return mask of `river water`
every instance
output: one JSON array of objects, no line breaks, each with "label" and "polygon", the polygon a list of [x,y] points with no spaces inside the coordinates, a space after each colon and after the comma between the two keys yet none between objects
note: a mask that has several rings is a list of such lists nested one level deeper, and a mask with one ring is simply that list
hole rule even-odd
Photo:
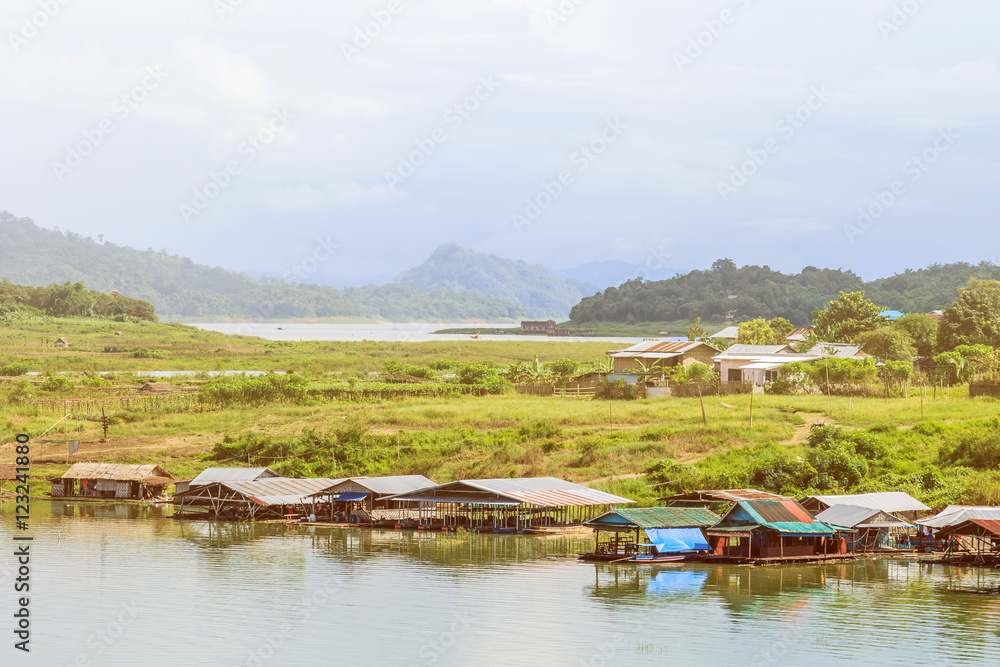
[{"label": "river water", "polygon": [[1000,573],[896,560],[867,560],[844,564],[748,568],[704,565],[647,567],[581,563],[574,558],[591,544],[581,537],[490,536],[177,521],[168,517],[171,508],[36,500],[32,505],[31,582],[32,650],[29,656],[12,649],[14,506],[0,502],[1,573],[0,616],[6,619],[0,665],[115,665],[130,666],[493,665],[925,665],[938,667],[1000,664],[1000,596],[975,592],[1000,585]]},{"label": "river water", "polygon": [[[249,335],[277,341],[379,341],[402,342],[451,341],[469,341],[470,345],[475,343],[469,335],[447,334],[435,334],[434,331],[458,328],[477,328],[478,325],[438,323],[405,323],[323,324],[301,323],[266,323],[245,322],[241,323],[185,323],[199,328],[229,334]],[[642,342],[644,338],[628,337],[565,337],[525,336],[513,334],[493,334],[497,330],[517,327],[510,324],[484,324],[479,327],[480,340],[511,341],[584,342],[608,342],[632,344]]]}]

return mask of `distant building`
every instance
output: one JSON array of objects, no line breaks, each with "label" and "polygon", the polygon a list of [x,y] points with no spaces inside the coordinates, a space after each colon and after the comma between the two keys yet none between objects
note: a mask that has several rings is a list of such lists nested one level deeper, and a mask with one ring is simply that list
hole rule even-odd
[{"label": "distant building", "polygon": [[793,329],[785,338],[786,341],[791,342],[803,342],[808,339],[811,333],[811,328],[807,328],[805,329]]},{"label": "distant building", "polygon": [[870,356],[862,350],[862,346],[851,344],[839,343],[819,342],[808,351],[808,354],[817,356],[821,358],[864,358]]},{"label": "distant building", "polygon": [[939,310],[934,310],[929,313],[928,313],[933,319],[938,320],[942,319],[943,315],[943,311]]},{"label": "distant building", "polygon": [[538,334],[550,336],[568,336],[571,334],[570,330],[557,328],[555,320],[549,320],[545,321],[521,321],[521,332],[528,334]]},{"label": "distant building", "polygon": [[715,334],[708,337],[708,339],[722,339],[727,340],[731,345],[738,338],[738,326],[728,326]]},{"label": "distant building", "polygon": [[800,354],[788,345],[757,345],[735,344],[713,358],[723,383],[736,382],[749,382],[761,388],[775,379],[779,368],[789,363],[815,361],[822,357],[814,353]]}]

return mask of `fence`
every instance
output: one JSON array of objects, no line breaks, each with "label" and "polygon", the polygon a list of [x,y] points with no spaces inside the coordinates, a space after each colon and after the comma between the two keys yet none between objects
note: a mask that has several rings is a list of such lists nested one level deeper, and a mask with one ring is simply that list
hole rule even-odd
[{"label": "fence", "polygon": [[519,384],[515,384],[515,388],[518,393],[523,394],[542,396],[551,396],[554,394],[555,386],[553,383],[523,383]]},{"label": "fence", "polygon": [[189,411],[200,408],[196,394],[176,394],[172,395],[134,395],[97,398],[57,399],[33,399],[26,403],[42,412],[49,412],[58,414],[100,415],[101,410],[121,410],[136,409],[148,412],[159,411]]},{"label": "fence", "polygon": [[569,383],[559,386],[555,386],[553,391],[554,395],[561,396],[594,396],[598,391],[599,385],[591,383]]},{"label": "fence", "polygon": [[1000,383],[984,382],[970,382],[969,387],[969,397],[972,398],[979,396],[994,397],[1000,397]]}]

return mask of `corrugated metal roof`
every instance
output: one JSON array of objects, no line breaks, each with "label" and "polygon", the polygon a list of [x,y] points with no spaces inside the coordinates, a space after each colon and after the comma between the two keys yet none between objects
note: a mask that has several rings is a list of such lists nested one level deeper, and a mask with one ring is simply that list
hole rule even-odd
[{"label": "corrugated metal roof", "polygon": [[[796,501],[791,499],[765,499],[761,500],[741,500],[729,510],[718,526],[711,528],[715,530],[745,531],[755,525],[787,534],[831,534],[836,532],[834,528],[823,522],[818,521]],[[748,526],[742,516],[732,520],[731,516],[743,511],[753,523]]]},{"label": "corrugated metal roof", "polygon": [[434,481],[422,475],[406,475],[402,476],[393,476],[362,478],[350,478],[322,491],[338,491],[338,487],[352,483],[380,496],[395,495],[424,489],[436,486]]},{"label": "corrugated metal roof", "polygon": [[586,525],[616,527],[614,526],[646,528],[674,528],[711,526],[718,522],[720,517],[709,510],[702,508],[686,508],[669,507],[665,508],[623,508],[612,510],[595,518],[585,522]]},{"label": "corrugated metal roof", "polygon": [[157,465],[145,464],[82,463],[76,463],[60,477],[64,479],[105,479],[119,481],[142,481],[152,477],[165,477],[173,480],[171,475]]},{"label": "corrugated metal roof", "polygon": [[977,535],[982,536],[993,535],[1000,536],[1000,520],[991,520],[987,519],[971,518],[956,525],[950,526],[941,531],[941,535]]},{"label": "corrugated metal roof", "polygon": [[734,340],[738,337],[738,326],[730,326],[725,328],[713,335],[709,336],[709,339],[714,338],[718,338]]},{"label": "corrugated metal roof", "polygon": [[937,515],[924,519],[917,520],[918,524],[934,528],[943,528],[957,525],[970,519],[989,520],[1000,520],[1000,507],[976,506],[962,506],[954,505],[948,507]]},{"label": "corrugated metal roof", "polygon": [[802,500],[814,499],[829,507],[836,505],[850,505],[881,510],[888,513],[914,511],[924,511],[931,510],[928,506],[920,502],[905,492],[878,492],[876,493],[845,495],[820,495],[808,496]]},{"label": "corrugated metal roof", "polygon": [[788,499],[774,500],[770,499],[740,501],[740,505],[763,524],[771,523],[790,522],[812,523],[817,520],[803,507],[796,500]]},{"label": "corrugated metal roof", "polygon": [[321,478],[294,479],[278,477],[249,481],[230,481],[218,483],[242,494],[261,505],[287,505],[308,503],[307,496],[344,480]]},{"label": "corrugated metal roof", "polygon": [[231,481],[253,481],[262,478],[268,478],[279,477],[279,475],[268,468],[254,467],[212,467],[204,470],[191,480],[189,486],[200,486],[216,482]]},{"label": "corrugated metal roof", "polygon": [[834,505],[816,515],[817,520],[831,525],[850,528],[859,527],[908,527],[912,525],[888,513],[878,509],[851,505]]},{"label": "corrugated metal roof", "polygon": [[857,345],[840,343],[828,343],[822,342],[817,344],[807,352],[810,354],[817,355],[824,357],[846,357],[867,356],[867,354],[863,354],[861,346]]},{"label": "corrugated metal roof", "polygon": [[786,497],[754,489],[731,489],[729,490],[703,490],[659,498],[660,501],[681,502],[734,502],[742,500],[763,499],[785,499]]},{"label": "corrugated metal roof", "polygon": [[788,345],[764,345],[734,344],[716,356],[717,359],[726,359],[736,357],[757,357],[763,355],[776,355],[795,354],[795,350]]},{"label": "corrugated metal roof", "polygon": [[537,478],[508,478],[477,480],[462,480],[391,497],[397,500],[419,500],[445,502],[460,502],[488,504],[490,494],[505,499],[544,507],[579,506],[631,503],[635,501],[553,477]]}]

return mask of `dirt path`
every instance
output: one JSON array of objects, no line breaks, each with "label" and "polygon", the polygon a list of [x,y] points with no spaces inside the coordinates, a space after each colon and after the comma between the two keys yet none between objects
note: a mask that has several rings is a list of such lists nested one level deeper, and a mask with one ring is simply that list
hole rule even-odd
[{"label": "dirt path", "polygon": [[835,421],[822,413],[797,413],[805,420],[804,424],[794,427],[793,437],[781,444],[791,446],[800,445],[804,443],[808,437],[810,431],[813,426],[819,424],[836,425]]}]

